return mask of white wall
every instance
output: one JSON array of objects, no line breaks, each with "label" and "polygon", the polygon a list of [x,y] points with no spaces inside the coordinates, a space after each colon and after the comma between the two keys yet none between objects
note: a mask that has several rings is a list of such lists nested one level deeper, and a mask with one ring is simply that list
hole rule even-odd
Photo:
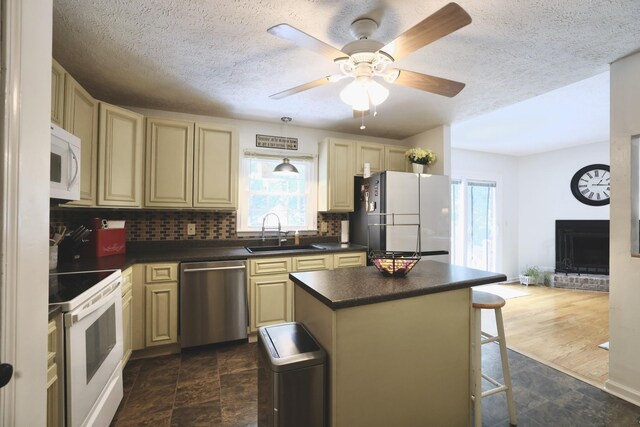
[{"label": "white wall", "polygon": [[506,275],[510,279],[516,278],[519,272],[518,261],[518,168],[518,161],[517,157],[457,149],[451,149],[451,178],[460,178],[496,181],[497,240],[497,247],[498,257],[495,270]]},{"label": "white wall", "polygon": [[405,139],[401,141],[401,145],[412,147],[417,147],[431,150],[436,154],[437,160],[433,165],[429,166],[429,173],[445,175],[450,175],[451,171],[451,128],[447,125],[442,125],[437,127]]},{"label": "white wall", "polygon": [[519,217],[518,236],[518,262],[520,270],[533,265],[553,271],[555,264],[555,219],[609,219],[609,206],[594,207],[583,204],[572,195],[570,188],[570,182],[574,174],[583,167],[595,163],[609,164],[609,142],[601,142],[518,158],[518,213]]},{"label": "white wall", "polygon": [[32,1],[9,0],[2,5],[3,48],[7,62],[2,64],[6,85],[3,89],[2,149],[1,184],[2,213],[0,263],[1,282],[0,287],[0,326],[0,358],[2,362],[13,364],[15,370],[12,381],[0,391],[0,425],[14,426],[42,426],[46,423],[48,266],[49,180],[51,64],[52,26],[52,0]]},{"label": "white wall", "polygon": [[611,68],[611,172],[612,183],[610,259],[610,301],[609,324],[610,332],[609,377],[605,387],[609,391],[640,406],[640,280],[640,258],[631,256],[631,236],[638,233],[637,218],[632,214],[632,210],[637,214],[638,189],[637,180],[637,171],[633,172],[632,165],[638,168],[638,159],[632,157],[631,142],[632,136],[640,134],[640,52],[612,63]]}]

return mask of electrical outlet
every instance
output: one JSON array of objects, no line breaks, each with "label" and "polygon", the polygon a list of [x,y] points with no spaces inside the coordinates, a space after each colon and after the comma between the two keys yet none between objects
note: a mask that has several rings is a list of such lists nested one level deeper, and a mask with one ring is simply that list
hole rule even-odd
[{"label": "electrical outlet", "polygon": [[196,224],[192,223],[189,223],[187,226],[187,235],[195,235],[196,233]]},{"label": "electrical outlet", "polygon": [[328,232],[328,223],[323,221],[323,222],[320,223],[320,232],[324,233]]}]

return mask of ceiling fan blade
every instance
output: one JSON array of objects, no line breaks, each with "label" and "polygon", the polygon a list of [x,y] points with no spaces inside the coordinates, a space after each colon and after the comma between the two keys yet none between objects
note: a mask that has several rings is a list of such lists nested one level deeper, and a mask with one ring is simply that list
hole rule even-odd
[{"label": "ceiling fan blade", "polygon": [[358,119],[364,117],[362,116],[366,116],[370,115],[370,110],[359,111],[354,109],[353,112],[353,118],[357,118]]},{"label": "ceiling fan blade", "polygon": [[402,85],[448,97],[454,97],[465,87],[464,83],[454,81],[438,77],[428,75],[406,70],[398,70],[399,74],[393,83]]},{"label": "ceiling fan blade", "polygon": [[272,27],[266,30],[271,34],[300,46],[311,50],[333,60],[344,57],[349,57],[345,53],[287,24],[283,23]]},{"label": "ceiling fan blade", "polygon": [[397,60],[418,49],[455,31],[471,23],[471,18],[465,10],[456,3],[450,3],[445,6],[399,36],[393,41],[384,46],[380,50],[390,55]]},{"label": "ceiling fan blade", "polygon": [[297,86],[275,94],[269,96],[269,98],[274,99],[281,99],[294,94],[317,87],[332,82],[329,80],[329,76],[320,79]]}]

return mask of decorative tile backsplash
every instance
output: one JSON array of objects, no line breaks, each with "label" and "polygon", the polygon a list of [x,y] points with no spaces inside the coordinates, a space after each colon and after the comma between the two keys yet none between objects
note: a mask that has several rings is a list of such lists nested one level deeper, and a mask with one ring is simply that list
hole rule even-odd
[{"label": "decorative tile backsplash", "polygon": [[[236,233],[236,212],[188,211],[127,210],[103,210],[63,208],[51,210],[50,217],[50,225],[54,226],[65,225],[71,230],[81,224],[87,225],[96,217],[109,220],[126,220],[126,241],[133,241],[200,240],[233,240],[252,237],[238,237]],[[327,233],[317,233],[322,236],[340,236],[340,221],[348,219],[348,214],[336,214],[318,213],[318,223],[327,222]],[[187,226],[190,222],[196,224],[196,236],[187,236]]]}]

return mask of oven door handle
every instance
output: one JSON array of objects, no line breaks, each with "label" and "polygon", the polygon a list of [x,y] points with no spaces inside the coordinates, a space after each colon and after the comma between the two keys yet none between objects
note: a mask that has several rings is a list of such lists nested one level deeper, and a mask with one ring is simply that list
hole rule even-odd
[{"label": "oven door handle", "polygon": [[70,312],[65,314],[65,326],[72,326],[73,324],[78,322],[105,305],[110,304],[110,296],[115,292],[120,289],[121,282],[119,281],[111,285],[110,289],[105,290],[103,294],[101,294],[99,299],[89,304],[84,306],[83,309],[77,312]]},{"label": "oven door handle", "polygon": [[79,167],[80,169],[78,159],[70,143],[69,146],[69,152],[74,162],[75,166],[75,171],[73,176],[67,187],[67,191],[68,190],[75,184],[77,177],[78,179]]}]

